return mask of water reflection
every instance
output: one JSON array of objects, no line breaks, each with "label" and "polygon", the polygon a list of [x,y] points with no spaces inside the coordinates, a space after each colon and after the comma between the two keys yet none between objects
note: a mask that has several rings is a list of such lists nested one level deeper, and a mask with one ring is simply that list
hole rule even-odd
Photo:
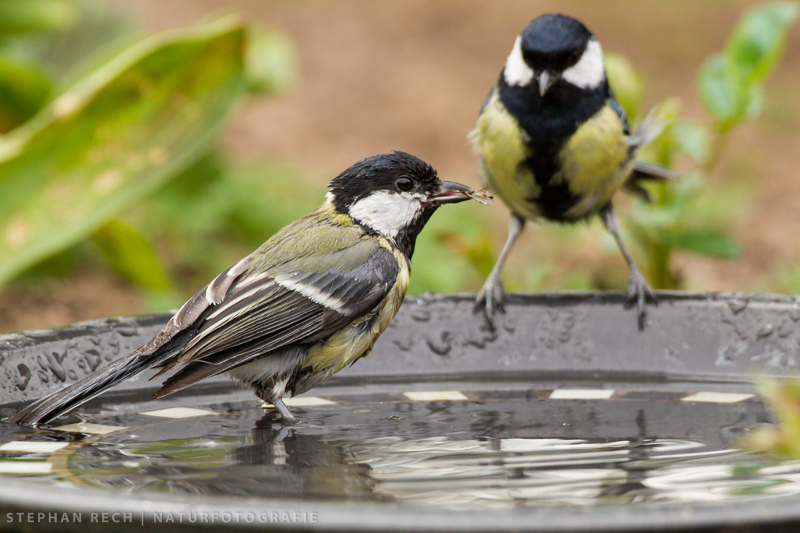
[{"label": "water reflection", "polygon": [[83,447],[69,458],[70,481],[78,484],[108,487],[126,487],[128,492],[165,492],[213,495],[286,498],[301,497],[317,498],[376,499],[369,467],[350,460],[341,446],[333,446],[317,435],[307,435],[274,423],[273,416],[268,416],[245,436],[227,437],[197,437],[121,444],[105,442]]},{"label": "water reflection", "polygon": [[105,439],[78,449],[70,456],[63,480],[82,485],[123,488],[126,492],[163,492],[229,496],[394,502],[408,505],[460,509],[501,509],[529,506],[630,504],[644,502],[699,502],[741,498],[788,496],[800,493],[800,462],[776,463],[733,449],[712,449],[705,443],[689,439],[649,437],[643,411],[637,418],[638,435],[616,440],[503,436],[484,429],[481,436],[458,434],[419,437],[405,433],[363,438],[369,427],[333,430],[328,426],[280,427],[269,415],[259,419],[244,414],[184,423],[169,430],[182,438],[162,438],[142,433],[119,440]]}]

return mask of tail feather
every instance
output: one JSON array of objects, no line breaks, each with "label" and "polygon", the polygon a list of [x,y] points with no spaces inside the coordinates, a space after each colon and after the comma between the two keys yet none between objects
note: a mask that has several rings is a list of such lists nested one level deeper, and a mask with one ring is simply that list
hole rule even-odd
[{"label": "tail feather", "polygon": [[633,171],[628,181],[637,181],[641,180],[654,181],[673,181],[677,179],[678,175],[673,171],[657,164],[640,161],[636,161]]},{"label": "tail feather", "polygon": [[639,196],[648,203],[652,203],[652,199],[649,192],[641,185],[641,181],[656,181],[661,182],[677,180],[677,174],[669,169],[652,163],[648,163],[641,161],[637,161],[632,172],[623,186],[630,192]]},{"label": "tail feather", "polygon": [[668,122],[663,119],[654,108],[648,114],[636,130],[627,136],[627,140],[628,144],[632,149],[637,150],[645,146],[657,138],[662,132]]},{"label": "tail feather", "polygon": [[156,365],[175,352],[170,351],[158,357],[154,357],[150,354],[144,354],[141,349],[127,356],[120,358],[92,374],[78,381],[67,387],[34,402],[11,417],[6,421],[25,426],[36,426],[43,423],[47,423],[90,400],[111,387]]}]

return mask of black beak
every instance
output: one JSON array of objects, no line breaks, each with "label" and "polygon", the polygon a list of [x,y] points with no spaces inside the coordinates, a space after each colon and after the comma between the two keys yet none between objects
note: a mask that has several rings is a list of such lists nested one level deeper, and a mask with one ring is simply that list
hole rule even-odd
[{"label": "black beak", "polygon": [[426,203],[437,205],[448,203],[455,203],[469,200],[474,192],[471,188],[458,183],[445,181],[440,181],[439,188],[432,194],[428,197]]}]

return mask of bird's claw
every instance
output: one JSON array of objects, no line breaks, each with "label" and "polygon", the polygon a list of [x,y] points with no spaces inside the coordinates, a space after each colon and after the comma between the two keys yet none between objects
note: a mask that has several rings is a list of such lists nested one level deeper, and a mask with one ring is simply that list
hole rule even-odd
[{"label": "bird's claw", "polygon": [[490,276],[483,285],[482,289],[478,292],[473,309],[473,314],[482,313],[490,329],[494,330],[494,325],[493,318],[496,312],[505,314],[505,309],[503,304],[505,293],[502,281],[499,277]]},{"label": "bird's claw", "polygon": [[635,304],[637,312],[638,327],[640,331],[644,331],[646,315],[646,304],[650,304],[654,306],[658,306],[658,301],[641,273],[637,270],[632,270],[629,277],[628,294],[624,307],[630,310]]},{"label": "bird's claw", "polygon": [[264,403],[259,407],[264,410],[276,410],[281,416],[281,422],[285,425],[291,426],[298,423],[298,419],[292,415],[282,399],[272,398],[264,401]]}]

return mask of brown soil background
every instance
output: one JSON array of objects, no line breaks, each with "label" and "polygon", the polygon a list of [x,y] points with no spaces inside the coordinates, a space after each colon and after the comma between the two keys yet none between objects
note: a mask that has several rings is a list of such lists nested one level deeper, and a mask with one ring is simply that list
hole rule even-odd
[{"label": "brown soil background", "polygon": [[[402,2],[291,0],[276,1],[252,0],[114,0],[119,7],[130,12],[147,32],[191,24],[209,16],[234,12],[255,23],[284,30],[296,41],[300,70],[299,85],[287,96],[250,101],[230,124],[222,143],[233,156],[248,160],[286,161],[303,170],[332,176],[359,158],[394,149],[409,151],[432,163],[443,176],[476,185],[479,181],[475,159],[464,138],[473,125],[480,104],[496,78],[517,33],[534,17],[544,12],[563,12],[581,19],[608,49],[624,54],[649,83],[645,108],[673,95],[682,99],[686,114],[703,119],[695,92],[695,74],[705,58],[720,48],[743,11],[760,3],[752,0],[650,1],[562,1],[408,0]],[[800,145],[800,30],[794,26],[785,59],[767,86],[766,106],[760,119],[736,131],[722,165],[711,179],[717,184],[748,181],[750,194],[748,212],[738,213],[734,232],[743,245],[744,258],[730,262],[679,256],[679,267],[692,275],[689,288],[712,291],[760,290],[779,263],[800,261],[800,199],[797,164]],[[18,331],[113,315],[142,313],[142,295],[109,273],[92,272],[70,280],[8,286],[0,295],[0,331]],[[595,246],[568,252],[559,258],[567,267],[602,259],[624,268],[619,258],[607,259]],[[493,209],[498,250],[505,236],[507,212],[498,201]],[[536,253],[535,230],[525,235],[527,252]],[[587,242],[599,235],[598,224],[593,224]]]}]

